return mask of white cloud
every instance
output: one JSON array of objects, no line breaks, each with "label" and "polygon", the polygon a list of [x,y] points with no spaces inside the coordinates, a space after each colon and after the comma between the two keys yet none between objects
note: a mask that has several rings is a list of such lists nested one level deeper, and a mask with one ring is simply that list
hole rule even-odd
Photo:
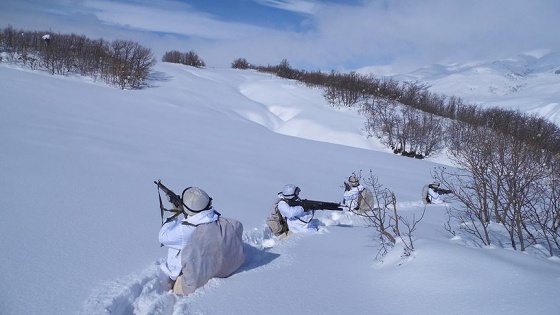
[{"label": "white cloud", "polygon": [[[0,20],[20,28],[82,33],[92,37],[123,38],[140,41],[159,53],[173,49],[195,49],[209,65],[219,67],[228,66],[234,58],[245,57],[251,62],[261,64],[274,64],[285,58],[295,67],[328,70],[346,70],[370,66],[389,66],[396,71],[410,71],[426,64],[462,62],[506,58],[523,52],[543,49],[560,50],[560,44],[554,31],[560,28],[560,20],[556,15],[560,10],[560,1],[539,1],[505,0],[466,2],[439,0],[415,1],[411,0],[379,1],[374,0],[344,5],[325,1],[269,0],[252,0],[261,5],[280,9],[267,26],[255,25],[251,14],[244,20],[229,21],[228,17],[201,12],[180,1],[168,0],[155,2],[149,1],[60,1],[55,4],[8,0],[0,4]],[[291,25],[281,17],[294,12],[299,18],[289,20],[299,25]]]},{"label": "white cloud", "polygon": [[307,14],[311,14],[315,13],[320,5],[315,1],[288,0],[253,0],[262,5],[273,7],[279,9],[298,13]]},{"label": "white cloud", "polygon": [[86,1],[85,5],[101,22],[146,31],[178,34],[181,35],[198,37],[211,40],[226,40],[249,36],[253,36],[263,31],[261,28],[247,24],[239,23],[223,22],[213,16],[193,10],[188,5],[181,5],[175,2],[166,1],[158,2],[158,6],[120,3],[112,1]]}]

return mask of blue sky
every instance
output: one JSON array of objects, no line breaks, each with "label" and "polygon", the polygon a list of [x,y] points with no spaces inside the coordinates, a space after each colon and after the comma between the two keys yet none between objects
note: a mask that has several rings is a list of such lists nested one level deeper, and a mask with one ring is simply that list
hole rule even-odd
[{"label": "blue sky", "polygon": [[321,1],[293,0],[230,0],[224,1],[128,0],[4,0],[0,2],[0,27],[12,26],[19,29],[83,34],[91,38],[124,39],[136,41],[152,49],[158,61],[164,52],[172,50],[187,51],[194,50],[206,63],[208,67],[229,67],[233,60],[242,57],[255,64],[274,65],[286,58],[294,68],[312,70],[333,70],[344,71],[370,67],[382,74],[407,72],[428,64],[439,63],[448,64],[509,58],[518,54],[539,50],[559,50],[560,46],[556,33],[560,26],[560,0],[495,0],[491,1],[415,0],[344,0]]}]

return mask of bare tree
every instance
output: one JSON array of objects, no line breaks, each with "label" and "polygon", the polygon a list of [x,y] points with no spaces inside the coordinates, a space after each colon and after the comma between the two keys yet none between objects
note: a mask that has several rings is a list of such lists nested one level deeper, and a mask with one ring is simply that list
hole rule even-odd
[{"label": "bare tree", "polygon": [[436,116],[398,103],[393,101],[387,101],[383,99],[378,99],[371,102],[369,101],[362,106],[361,111],[368,119],[366,123],[366,130],[370,136],[374,136],[393,149],[395,153],[401,154],[414,157],[423,157],[440,151],[444,148],[445,140],[445,133],[443,119]]},{"label": "bare tree", "polygon": [[139,88],[145,81],[148,78],[150,70],[156,62],[150,49],[143,47],[135,43],[130,62],[131,66],[131,72],[129,78],[129,83],[130,87],[135,88]]},{"label": "bare tree", "polygon": [[165,52],[162,58],[162,62],[177,63],[182,63],[184,59],[184,54],[176,50],[171,51]]},{"label": "bare tree", "polygon": [[184,64],[187,65],[199,68],[204,67],[206,66],[205,62],[199,57],[197,53],[191,50],[185,54]]},{"label": "bare tree", "polygon": [[560,178],[552,174],[550,176],[538,183],[534,183],[534,189],[537,190],[538,196],[536,202],[529,204],[527,214],[528,224],[535,232],[535,241],[543,244],[548,250],[549,256],[554,256],[556,252],[560,252],[560,235],[558,230],[560,222]]},{"label": "bare tree", "polygon": [[363,217],[369,226],[374,228],[378,233],[380,248],[376,258],[377,260],[385,255],[392,249],[399,239],[404,246],[404,251],[403,255],[408,256],[414,251],[414,233],[417,229],[417,225],[422,219],[425,212],[425,207],[422,214],[418,219],[414,213],[410,216],[402,216],[397,209],[397,201],[394,193],[379,183],[377,176],[376,177],[370,169],[368,178],[362,178],[361,171],[356,175],[365,186],[372,191],[374,197],[371,205],[368,206],[369,210],[364,212],[356,212],[356,215]]},{"label": "bare tree", "polygon": [[340,74],[332,71],[330,75],[325,88],[324,95],[332,106],[338,106],[351,107],[367,98],[368,86],[369,78],[364,78],[354,71],[353,71],[348,74]]},{"label": "bare tree", "polygon": [[250,69],[251,67],[250,63],[244,58],[239,58],[235,60],[232,63],[231,67],[235,69]]},{"label": "bare tree", "polygon": [[487,127],[476,127],[463,123],[455,123],[450,130],[449,152],[453,161],[462,171],[450,172],[440,169],[435,176],[454,191],[453,197],[465,208],[456,210],[454,214],[463,228],[480,239],[485,246],[493,242],[488,232],[488,226],[492,221],[502,224],[509,234],[511,246],[525,252],[528,241],[535,243],[535,230],[528,226],[532,219],[536,226],[548,221],[547,216],[539,217],[543,210],[545,192],[550,190],[542,190],[540,184],[550,179],[552,155],[546,151],[533,146],[510,135],[496,132]]},{"label": "bare tree", "polygon": [[122,89],[127,87],[138,88],[143,81],[147,78],[150,68],[155,64],[155,60],[152,55],[151,51],[132,41],[116,40],[111,44],[111,75],[110,79]]},{"label": "bare tree", "polygon": [[111,43],[101,40],[91,40],[82,35],[70,34],[58,34],[51,32],[41,32],[17,31],[9,27],[2,31],[3,44],[0,49],[13,54],[12,62],[21,62],[32,69],[48,70],[51,74],[66,75],[70,73],[75,73],[101,79],[108,84],[115,84],[122,88],[139,88],[147,78],[152,67],[155,63],[150,50],[131,41],[117,40]]},{"label": "bare tree", "polygon": [[447,213],[449,217],[447,230],[452,231],[449,222],[452,219],[458,222],[460,229],[474,236],[486,246],[492,243],[489,232],[489,226],[488,213],[489,203],[487,191],[483,190],[477,188],[480,183],[481,178],[476,178],[467,172],[448,172],[447,168],[441,167],[435,171],[434,175],[445,187],[450,187],[454,193],[452,198],[460,202],[461,207],[449,206]]},{"label": "bare tree", "polygon": [[384,144],[392,148],[396,148],[398,144],[398,111],[397,104],[394,102],[388,101],[384,99],[377,99],[365,102],[361,109],[361,113],[367,117],[367,120],[365,128],[369,136],[374,136],[379,139]]},{"label": "bare tree", "polygon": [[446,141],[446,127],[444,119],[435,115],[424,112],[421,112],[418,124],[419,129],[414,142],[416,147],[416,151],[424,156],[428,156],[441,151],[444,149]]},{"label": "bare tree", "polygon": [[178,63],[190,66],[197,67],[204,67],[205,63],[198,55],[195,51],[190,51],[186,53],[182,53],[176,50],[171,50],[173,51],[166,52],[162,58],[162,62]]}]

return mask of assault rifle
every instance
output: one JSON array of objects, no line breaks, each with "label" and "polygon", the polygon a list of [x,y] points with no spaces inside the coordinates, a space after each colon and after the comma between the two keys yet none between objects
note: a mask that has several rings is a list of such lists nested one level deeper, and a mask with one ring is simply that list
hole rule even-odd
[{"label": "assault rifle", "polygon": [[319,201],[304,199],[302,200],[301,201],[301,205],[306,211],[311,210],[315,211],[316,210],[331,210],[342,211],[344,210],[340,204],[339,203],[331,202]]},{"label": "assault rifle", "polygon": [[437,187],[430,185],[429,187],[435,191],[436,193],[440,194],[440,195],[453,193],[453,191],[448,189],[445,189]]},{"label": "assault rifle", "polygon": [[437,190],[436,188],[436,192],[440,194],[450,194],[454,192],[451,190],[438,188]]},{"label": "assault rifle", "polygon": [[[176,194],[171,190],[167,188],[164,184],[161,183],[161,180],[156,181],[158,182],[154,181],[158,188],[158,192],[160,207],[162,222],[162,224],[179,215],[183,210],[183,206],[182,201],[180,196]],[[166,209],[163,205],[161,197],[159,190],[162,190],[167,196],[169,201],[174,205],[174,209]],[[164,212],[166,211],[175,213],[164,222],[163,220]]]}]

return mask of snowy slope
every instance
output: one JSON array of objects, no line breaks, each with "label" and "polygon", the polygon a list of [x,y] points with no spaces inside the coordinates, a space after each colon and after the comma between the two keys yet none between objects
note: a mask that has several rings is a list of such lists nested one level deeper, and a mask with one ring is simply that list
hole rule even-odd
[{"label": "snowy slope", "polygon": [[[393,155],[362,133],[363,118],[354,111],[328,108],[319,90],[256,72],[227,69],[199,69],[170,64],[158,64],[151,88],[137,91],[121,91],[79,78],[67,78],[0,66],[0,104],[0,206],[2,210],[0,250],[4,258],[0,270],[0,314],[369,314],[374,313],[399,314],[549,314],[557,310],[560,275],[558,258],[546,258],[535,248],[524,254],[504,248],[476,248],[466,237],[453,237],[443,229],[445,206],[431,206],[416,235],[417,249],[411,257],[401,257],[402,251],[397,247],[382,261],[374,261],[378,248],[373,231],[359,218],[328,212],[316,214],[323,225],[317,235],[296,235],[282,242],[273,242],[263,224],[276,193],[287,183],[299,184],[304,198],[333,201],[342,199],[342,183],[352,171],[374,171],[381,183],[396,193],[399,209],[406,215],[420,214],[424,208],[418,197],[437,161],[422,161]],[[176,192],[190,185],[200,186],[214,198],[214,205],[225,217],[233,217],[244,223],[247,260],[237,273],[227,279],[215,279],[189,296],[181,299],[165,291],[156,276],[157,266],[167,254],[156,240],[160,222],[156,188],[152,181],[159,179]]]},{"label": "snowy slope", "polygon": [[[421,83],[426,85],[430,91],[451,96],[458,96],[470,103],[477,104],[484,107],[496,106],[509,108],[532,113],[545,117],[560,125],[560,52],[554,51],[533,51],[508,59],[489,62],[473,62],[468,64],[436,65],[427,66],[407,74],[393,76],[397,81],[408,81]],[[361,73],[368,72],[364,68]]]}]

